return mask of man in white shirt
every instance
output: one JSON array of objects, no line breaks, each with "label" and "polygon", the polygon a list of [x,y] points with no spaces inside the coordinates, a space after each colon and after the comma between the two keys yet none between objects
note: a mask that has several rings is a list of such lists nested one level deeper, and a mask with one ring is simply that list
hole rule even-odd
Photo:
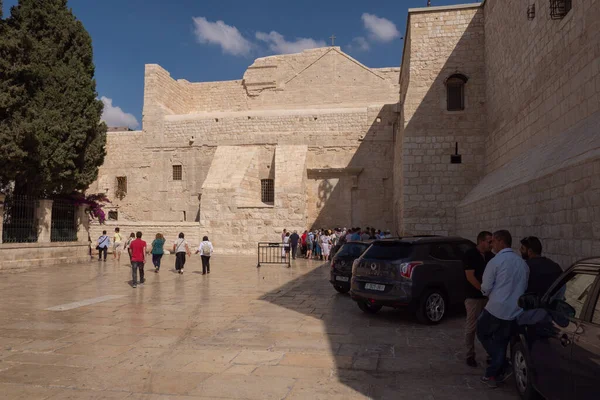
[{"label": "man in white shirt", "polygon": [[212,255],[214,249],[212,244],[209,240],[207,236],[204,236],[202,241],[199,246],[196,254],[200,253],[202,261],[203,275],[210,273],[210,258]]},{"label": "man in white shirt", "polygon": [[492,248],[497,255],[488,262],[482,279],[481,288],[482,294],[488,297],[488,301],[477,322],[477,337],[491,358],[491,363],[481,381],[494,389],[498,383],[503,382],[513,373],[506,369],[506,352],[510,339],[514,321],[523,311],[518,305],[518,300],[525,292],[528,283],[529,269],[522,257],[512,250],[512,238],[509,232],[501,229],[493,234]]}]

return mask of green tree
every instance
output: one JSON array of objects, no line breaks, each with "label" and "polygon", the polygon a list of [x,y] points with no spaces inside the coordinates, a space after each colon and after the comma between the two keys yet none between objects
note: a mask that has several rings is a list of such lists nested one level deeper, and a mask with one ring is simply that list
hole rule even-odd
[{"label": "green tree", "polygon": [[70,193],[84,190],[97,178],[98,168],[105,161],[106,125],[100,121],[103,105],[97,98],[91,38],[80,21],[75,18],[65,0],[20,0],[18,5],[11,9],[11,15],[0,21],[0,186],[14,181],[15,193],[45,196]]}]

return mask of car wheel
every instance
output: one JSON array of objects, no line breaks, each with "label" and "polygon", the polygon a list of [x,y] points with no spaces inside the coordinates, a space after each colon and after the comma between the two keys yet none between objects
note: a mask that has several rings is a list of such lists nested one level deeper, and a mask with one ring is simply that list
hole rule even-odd
[{"label": "car wheel", "polygon": [[514,372],[516,387],[522,399],[529,400],[539,399],[540,397],[533,387],[531,368],[531,364],[523,345],[521,342],[517,342],[512,348],[512,361]]},{"label": "car wheel", "polygon": [[358,302],[357,303],[359,308],[364,312],[370,314],[376,314],[382,307],[381,305],[377,305],[371,304],[367,302],[360,301]]},{"label": "car wheel", "polygon": [[348,293],[349,292],[349,288],[337,285],[334,285],[334,289],[338,292],[344,294]]},{"label": "car wheel", "polygon": [[446,313],[446,299],[442,292],[436,289],[426,290],[424,294],[422,295],[417,312],[417,318],[421,323],[430,324],[438,324],[442,320]]}]

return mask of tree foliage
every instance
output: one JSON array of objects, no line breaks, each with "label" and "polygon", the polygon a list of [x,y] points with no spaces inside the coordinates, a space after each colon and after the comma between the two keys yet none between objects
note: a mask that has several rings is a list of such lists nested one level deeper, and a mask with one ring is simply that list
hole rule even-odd
[{"label": "tree foliage", "polygon": [[103,105],[97,98],[91,38],[80,21],[75,18],[65,0],[20,0],[5,19],[0,19],[0,187],[13,183],[15,193],[43,196],[49,196],[85,190],[97,177],[99,166],[105,161],[106,125],[100,121]]}]

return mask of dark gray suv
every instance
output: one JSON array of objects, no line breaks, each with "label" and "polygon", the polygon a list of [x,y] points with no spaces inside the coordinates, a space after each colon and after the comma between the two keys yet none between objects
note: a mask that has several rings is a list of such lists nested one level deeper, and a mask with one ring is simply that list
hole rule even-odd
[{"label": "dark gray suv", "polygon": [[435,324],[440,322],[446,314],[450,306],[464,302],[465,294],[465,278],[463,262],[464,252],[476,246],[472,241],[458,237],[409,237],[404,239],[375,241],[353,264],[350,295],[357,303],[360,309],[368,313],[376,313],[384,306],[398,308],[407,307],[415,312],[419,320],[424,323]]}]

